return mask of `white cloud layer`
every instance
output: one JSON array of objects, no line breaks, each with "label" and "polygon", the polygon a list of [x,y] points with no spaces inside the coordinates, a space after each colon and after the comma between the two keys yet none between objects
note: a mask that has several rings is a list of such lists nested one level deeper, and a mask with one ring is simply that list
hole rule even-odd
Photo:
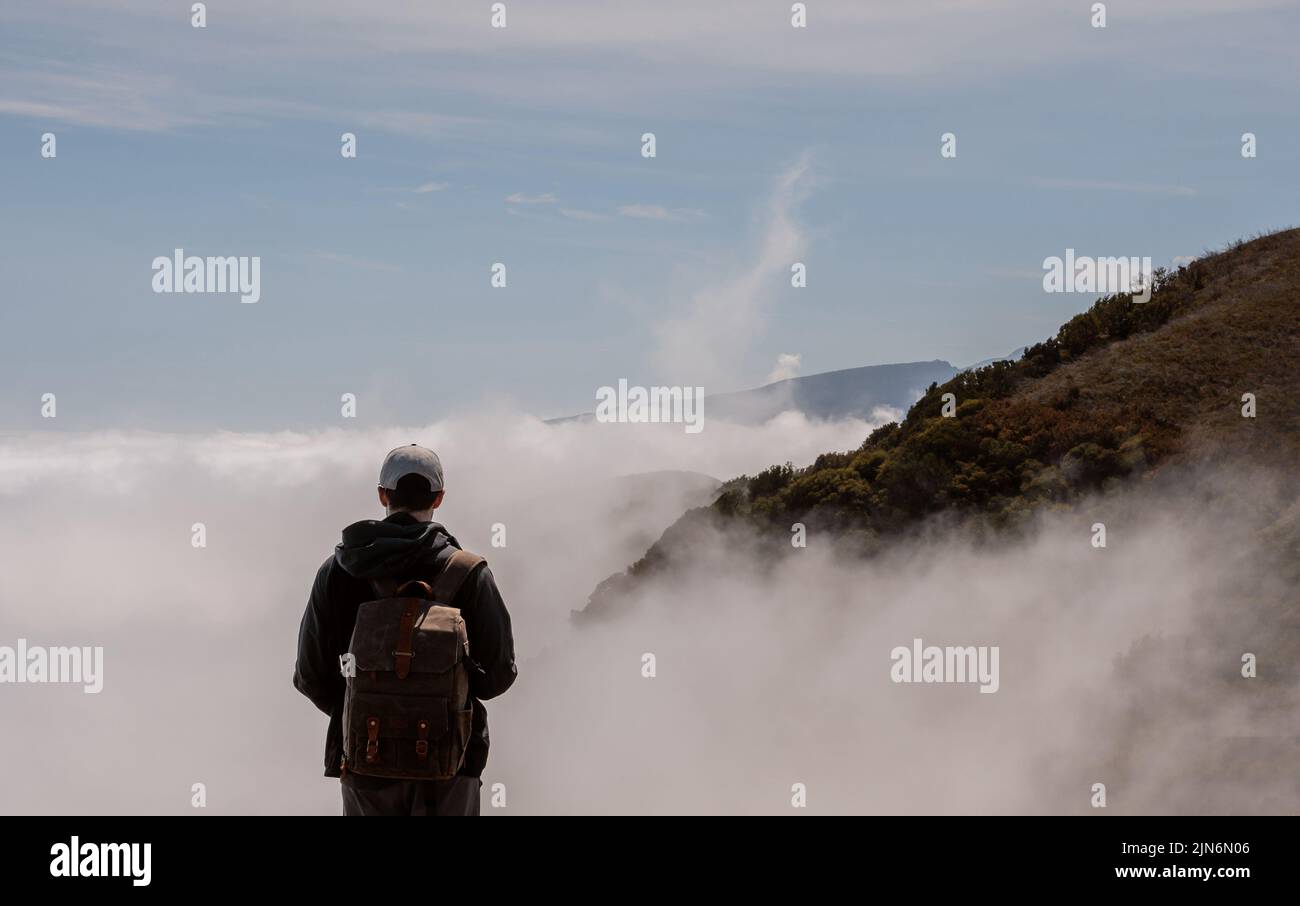
[{"label": "white cloud layer", "polygon": [[[395,444],[418,439],[442,452],[449,488],[444,521],[466,546],[488,556],[513,614],[521,663],[517,687],[491,704],[493,748],[485,781],[507,783],[509,812],[787,812],[792,782],[808,784],[810,809],[819,812],[1087,812],[1092,782],[1107,782],[1112,812],[1294,811],[1294,746],[1285,734],[1297,718],[1294,672],[1286,674],[1277,614],[1262,603],[1283,595],[1261,545],[1242,545],[1283,506],[1267,476],[1229,475],[1229,494],[1206,480],[1101,502],[1092,511],[1052,513],[1027,538],[978,542],[941,532],[874,562],[857,562],[816,531],[786,562],[752,559],[728,539],[709,532],[695,537],[695,567],[644,587],[622,604],[623,619],[581,627],[568,620],[598,581],[636,559],[666,526],[708,493],[681,476],[624,477],[655,469],[693,469],[724,477],[859,444],[870,425],[810,423],[790,414],[755,429],[710,422],[702,435],[685,435],[674,426],[562,424],[498,413],[416,428],[261,435],[34,434],[0,443],[1,644],[104,646],[104,691],[86,696],[79,687],[13,686],[0,690],[0,723],[41,744],[5,747],[0,770],[24,781],[0,787],[4,813],[188,813],[192,783],[206,783],[210,812],[337,814],[338,785],[319,776],[324,719],[290,685],[297,627],[311,579],[345,523],[377,515],[373,489],[379,460]],[[1000,690],[983,696],[969,686],[898,686],[889,682],[890,650],[919,637],[938,645],[999,645]],[[1256,651],[1274,678],[1249,687],[1235,677],[1241,651]],[[1250,775],[1220,761],[1250,737]],[[1109,527],[1109,548],[1093,549],[1089,525],[1101,518]],[[190,526],[207,525],[208,548],[190,547]],[[507,548],[487,543],[494,522],[507,526]],[[657,678],[640,675],[646,652],[657,655]]]},{"label": "white cloud layer", "polygon": [[[0,687],[0,727],[24,726],[40,746],[6,748],[0,769],[25,781],[0,788],[0,812],[186,812],[192,782],[206,782],[213,811],[336,812],[337,788],[319,777],[324,720],[290,685],[297,628],[312,578],[347,523],[381,516],[374,492],[380,460],[395,445],[417,440],[439,451],[446,469],[449,495],[439,516],[460,541],[492,562],[513,617],[524,675],[529,661],[569,636],[569,611],[582,607],[596,583],[633,561],[689,506],[708,502],[708,483],[698,475],[640,473],[677,469],[727,478],[784,459],[807,462],[823,449],[855,447],[872,427],[865,422],[811,423],[792,413],[752,429],[706,419],[703,433],[686,435],[678,425],[543,423],[534,418],[498,412],[425,426],[295,433],[184,435],[126,432],[9,435],[0,441],[0,646],[24,637],[34,645],[103,645],[105,689],[93,697],[66,686]],[[505,548],[491,548],[491,526],[500,521],[507,529]],[[191,525],[205,524],[208,547],[191,547]]]}]

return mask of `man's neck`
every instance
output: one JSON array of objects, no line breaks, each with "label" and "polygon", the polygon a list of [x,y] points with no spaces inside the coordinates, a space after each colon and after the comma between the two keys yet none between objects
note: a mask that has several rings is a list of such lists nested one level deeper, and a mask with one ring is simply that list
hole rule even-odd
[{"label": "man's neck", "polygon": [[388,517],[400,513],[409,516],[417,522],[425,523],[432,522],[434,510],[431,509],[423,511],[395,510],[389,507],[386,512]]}]

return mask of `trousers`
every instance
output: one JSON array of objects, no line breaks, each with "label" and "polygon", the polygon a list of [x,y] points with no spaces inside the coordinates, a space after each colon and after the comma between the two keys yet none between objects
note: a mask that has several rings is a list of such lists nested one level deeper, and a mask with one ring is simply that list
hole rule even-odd
[{"label": "trousers", "polygon": [[443,781],[421,780],[391,780],[367,777],[359,779],[351,775],[342,779],[341,784],[344,816],[479,816],[481,780],[477,777],[459,776]]}]

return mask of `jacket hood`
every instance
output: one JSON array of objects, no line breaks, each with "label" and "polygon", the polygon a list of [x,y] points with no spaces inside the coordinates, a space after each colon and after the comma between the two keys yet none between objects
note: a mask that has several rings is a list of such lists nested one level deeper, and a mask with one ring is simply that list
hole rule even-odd
[{"label": "jacket hood", "polygon": [[419,522],[406,513],[395,513],[383,520],[364,520],[351,524],[342,531],[342,540],[335,548],[335,559],[339,566],[352,576],[365,579],[399,576],[418,571],[420,567],[434,564],[448,546],[459,548],[459,544],[440,523],[432,522]]}]

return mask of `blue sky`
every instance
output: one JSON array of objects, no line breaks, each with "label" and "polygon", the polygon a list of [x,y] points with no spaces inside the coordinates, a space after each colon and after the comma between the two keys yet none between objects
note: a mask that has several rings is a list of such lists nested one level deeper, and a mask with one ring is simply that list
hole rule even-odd
[{"label": "blue sky", "polygon": [[[488,3],[209,2],[207,29],[191,28],[189,3],[51,2],[0,9],[0,263],[0,430],[57,427],[39,416],[41,393],[58,393],[58,428],[271,429],[338,424],[340,394],[356,393],[361,424],[419,423],[487,404],[555,416],[592,408],[597,387],[618,382],[700,385],[716,393],[764,383],[782,353],[798,354],[803,374],[874,363],[944,358],[961,365],[1043,338],[1092,299],[1041,291],[1042,259],[1073,247],[1082,254],[1151,256],[1158,266],[1256,232],[1296,224],[1300,6],[1278,2],[1109,2],[1105,30],[1090,27],[1090,2],[809,2],[809,28],[791,29],[788,3],[645,3],[507,2],[507,28],[491,29]],[[193,254],[261,256],[262,301],[242,306],[234,296],[153,294],[150,261],[179,247]],[[789,287],[791,260],[808,263],[808,288]],[[339,156],[340,133],[358,135],[358,158]],[[957,159],[940,159],[939,136],[957,134]],[[509,287],[490,289],[489,267],[505,262]],[[640,157],[640,134],[656,133],[658,157]],[[1241,158],[1240,135],[1257,134],[1258,158]],[[42,133],[56,133],[58,158],[41,159]]]}]

